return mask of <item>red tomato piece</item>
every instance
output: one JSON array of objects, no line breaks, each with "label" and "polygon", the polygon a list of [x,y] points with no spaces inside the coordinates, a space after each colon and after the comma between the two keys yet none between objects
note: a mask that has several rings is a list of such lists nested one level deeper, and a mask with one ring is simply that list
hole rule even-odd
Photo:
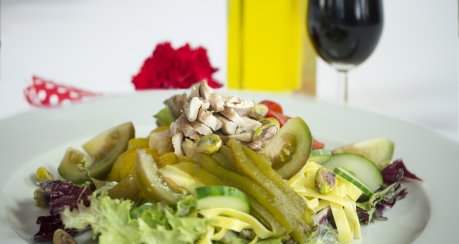
[{"label": "red tomato piece", "polygon": [[269,117],[276,119],[279,123],[281,128],[284,125],[290,117],[274,111],[269,110],[267,114],[264,116],[267,118],[271,118]]},{"label": "red tomato piece", "polygon": [[313,139],[312,144],[312,150],[321,149],[325,148],[324,147],[324,143],[321,142],[315,139]]},{"label": "red tomato piece", "polygon": [[259,103],[262,104],[263,104],[267,106],[269,110],[269,111],[273,111],[277,113],[283,114],[283,110],[280,104],[277,103],[273,101],[269,100],[264,100]]}]

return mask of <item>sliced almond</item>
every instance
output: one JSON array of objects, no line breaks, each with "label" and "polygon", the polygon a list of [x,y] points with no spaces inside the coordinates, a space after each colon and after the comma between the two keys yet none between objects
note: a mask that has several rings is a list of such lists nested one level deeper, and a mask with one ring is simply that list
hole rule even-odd
[{"label": "sliced almond", "polygon": [[237,128],[237,124],[235,122],[231,121],[225,117],[220,115],[218,115],[217,118],[221,121],[222,125],[221,129],[223,133],[224,133],[227,135],[235,134]]},{"label": "sliced almond", "polygon": [[169,127],[169,131],[171,135],[173,135],[177,133],[178,131],[178,126],[176,122],[177,121],[175,121],[171,123]]},{"label": "sliced almond", "polygon": [[221,122],[214,116],[212,112],[203,110],[201,109],[199,112],[198,117],[198,121],[199,121],[214,131],[218,130],[221,126]]},{"label": "sliced almond", "polygon": [[185,109],[185,115],[188,121],[190,122],[194,122],[197,118],[199,110],[201,107],[203,102],[197,97],[193,97]]},{"label": "sliced almond", "polygon": [[212,93],[209,98],[210,106],[215,112],[219,112],[223,111],[225,107],[224,108],[225,102],[223,96],[217,93]]},{"label": "sliced almond", "polygon": [[197,143],[196,143],[189,139],[184,139],[182,143],[182,150],[185,156],[190,157],[192,157],[197,151]]},{"label": "sliced almond", "polygon": [[172,144],[174,149],[174,153],[178,156],[182,156],[183,154],[182,148],[183,134],[179,132],[172,136]]},{"label": "sliced almond", "polygon": [[213,131],[207,126],[201,123],[202,122],[194,121],[196,122],[192,122],[191,125],[194,129],[196,131],[201,135],[208,135],[213,133]]},{"label": "sliced almond", "polygon": [[226,108],[219,114],[221,114],[227,118],[228,119],[236,123],[239,127],[243,127],[244,126],[244,122],[240,116],[231,108]]},{"label": "sliced almond", "polygon": [[203,99],[208,100],[210,95],[211,94],[215,91],[210,87],[208,86],[207,81],[203,80],[205,81],[201,81],[200,84],[199,91],[200,97],[205,98]]},{"label": "sliced almond", "polygon": [[184,111],[184,108],[188,102],[187,96],[184,92],[184,94],[175,95],[164,101],[164,104],[167,105],[174,118],[178,118]]},{"label": "sliced almond", "polygon": [[238,140],[242,142],[251,142],[252,140],[252,132],[243,132],[245,133],[230,135],[227,137],[232,138]]},{"label": "sliced almond", "polygon": [[225,96],[225,106],[233,108],[231,107],[233,107],[241,101],[240,98],[233,96]]},{"label": "sliced almond", "polygon": [[202,98],[200,98],[202,102],[201,109],[206,110],[208,110],[210,107],[210,102]]},{"label": "sliced almond", "polygon": [[193,84],[190,88],[190,94],[188,96],[188,100],[190,100],[195,97],[200,97],[199,90],[201,84],[200,83],[197,83]]},{"label": "sliced almond", "polygon": [[185,116],[186,115],[182,115],[173,123],[172,123],[170,128],[171,134],[174,134],[178,132],[182,132],[184,136],[190,138],[194,140],[198,138],[199,138],[199,136],[192,126],[190,124]]},{"label": "sliced almond", "polygon": [[242,131],[254,131],[258,129],[258,128],[262,126],[262,123],[256,120],[251,119],[247,117],[242,117],[243,122],[244,120],[244,125],[241,127]]},{"label": "sliced almond", "polygon": [[242,100],[240,103],[234,104],[233,110],[241,116],[244,116],[250,112],[255,105],[255,102],[252,100]]}]

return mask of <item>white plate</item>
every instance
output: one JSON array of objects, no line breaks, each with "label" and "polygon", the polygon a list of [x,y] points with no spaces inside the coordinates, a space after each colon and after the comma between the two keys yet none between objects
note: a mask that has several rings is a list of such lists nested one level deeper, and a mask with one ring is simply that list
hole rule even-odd
[{"label": "white plate", "polygon": [[[363,243],[449,243],[456,238],[456,228],[458,216],[457,205],[459,199],[455,176],[459,170],[459,144],[427,129],[387,117],[362,111],[309,100],[303,97],[267,94],[237,92],[238,96],[259,100],[267,98],[280,102],[287,114],[301,116],[307,121],[315,137],[333,145],[348,143],[377,136],[387,136],[396,142],[396,157],[403,158],[409,169],[423,179],[422,183],[405,184],[409,192],[407,198],[397,203],[393,210],[386,211],[390,221],[375,223],[363,229]],[[43,165],[55,169],[68,146],[76,146],[105,129],[126,121],[131,121],[136,125],[137,135],[144,135],[156,125],[152,115],[163,107],[162,101],[178,91],[140,93],[128,96],[114,96],[100,99],[61,109],[39,110],[9,119],[0,122],[0,164],[1,205],[0,239],[6,243],[21,243],[25,240],[30,242],[38,227],[35,223],[37,215],[45,213],[33,206],[33,192],[35,188],[31,180],[32,175],[38,166]]]}]

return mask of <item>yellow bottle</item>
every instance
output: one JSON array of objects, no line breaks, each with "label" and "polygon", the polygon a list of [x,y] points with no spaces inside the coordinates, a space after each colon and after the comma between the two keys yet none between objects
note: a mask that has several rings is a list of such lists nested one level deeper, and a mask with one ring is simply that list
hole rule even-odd
[{"label": "yellow bottle", "polygon": [[316,57],[310,42],[306,37],[306,12],[307,0],[229,0],[228,37],[228,89],[239,89],[273,91],[301,91],[311,95],[315,95],[315,71]]}]

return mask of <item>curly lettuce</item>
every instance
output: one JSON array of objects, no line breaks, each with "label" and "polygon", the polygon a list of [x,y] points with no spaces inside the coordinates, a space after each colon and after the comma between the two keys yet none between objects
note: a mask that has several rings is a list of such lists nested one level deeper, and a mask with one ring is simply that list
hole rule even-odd
[{"label": "curly lettuce", "polygon": [[167,106],[166,106],[153,116],[158,121],[156,121],[158,126],[167,126],[171,124],[175,119],[170,110]]},{"label": "curly lettuce", "polygon": [[128,200],[112,199],[105,193],[93,194],[90,198],[91,203],[89,207],[82,205],[77,209],[71,210],[67,208],[61,213],[61,217],[66,227],[70,228],[83,229],[90,226],[92,230],[94,238],[98,237],[99,243],[149,243],[153,244],[166,243],[193,243],[206,233],[207,229],[205,219],[198,218],[195,213],[196,201],[191,197],[186,197],[178,204],[176,210],[162,203],[147,203],[139,207],[135,208],[132,201]]},{"label": "curly lettuce", "polygon": [[[34,241],[40,242],[51,241],[53,238],[53,234],[56,230],[64,227],[60,217],[60,211],[66,208],[73,209],[78,207],[78,202],[81,205],[89,205],[88,197],[93,193],[90,187],[86,185],[80,186],[69,181],[55,180],[50,180],[39,184],[34,193],[34,197],[37,206],[47,208],[50,210],[49,215],[43,216],[39,216],[36,223],[40,225],[39,231],[34,236]],[[67,229],[64,230],[73,236],[80,232],[73,229]]]}]

